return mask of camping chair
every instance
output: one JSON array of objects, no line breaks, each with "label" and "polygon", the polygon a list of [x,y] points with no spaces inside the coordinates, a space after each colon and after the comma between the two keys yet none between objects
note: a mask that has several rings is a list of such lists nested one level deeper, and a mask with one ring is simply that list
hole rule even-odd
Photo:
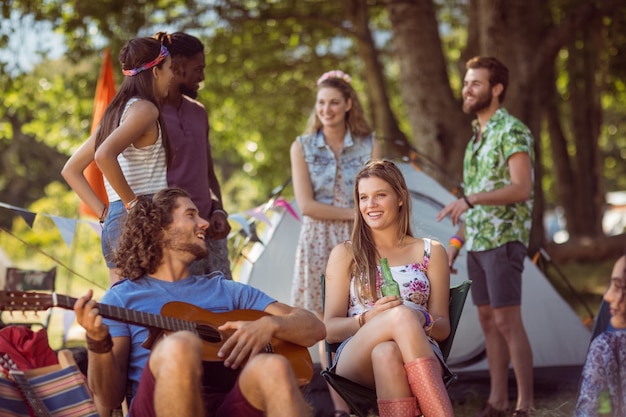
[{"label": "camping chair", "polygon": [[[376,396],[375,390],[352,381],[326,369],[323,369],[321,374],[331,387],[343,398],[354,413],[360,417],[367,417],[369,412],[377,409]],[[448,358],[468,293],[471,285],[471,281],[467,280],[457,286],[450,288],[449,314],[450,320],[450,333],[447,339],[439,343],[444,359]],[[342,343],[331,343],[325,342],[327,366],[331,367],[333,354]],[[452,382],[459,377],[454,373],[443,380],[447,389]],[[322,299],[325,300],[325,278],[322,274]]]},{"label": "camping chair", "polygon": [[[10,291],[33,291],[53,293],[55,291],[56,273],[56,266],[48,271],[34,270],[26,270],[10,267],[6,271],[6,281],[3,290]],[[24,314],[17,317],[14,313],[2,313],[2,319],[5,324],[21,325],[31,328],[34,326],[40,326],[45,329],[48,328],[52,314],[52,309],[43,312],[29,313],[24,312]],[[4,314],[10,314],[9,318]]]},{"label": "camping chair", "polygon": [[98,417],[97,411],[86,382],[69,350],[59,350],[58,355],[58,364],[26,370],[18,370],[10,358],[2,356],[2,366],[9,370],[9,378],[0,370],[0,415],[6,416],[27,417],[34,415],[38,417],[66,416],[83,417]]}]

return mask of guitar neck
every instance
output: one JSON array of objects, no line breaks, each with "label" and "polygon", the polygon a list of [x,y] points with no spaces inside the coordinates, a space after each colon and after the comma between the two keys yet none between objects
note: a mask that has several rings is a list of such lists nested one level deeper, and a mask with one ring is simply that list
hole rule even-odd
[{"label": "guitar neck", "polygon": [[[110,319],[126,323],[165,330],[175,332],[173,331],[187,330],[196,333],[196,323],[191,321],[149,313],[126,309],[121,307],[98,303],[97,307],[101,316]],[[73,309],[77,299],[66,295],[54,294],[55,299],[52,305],[68,309]]]}]

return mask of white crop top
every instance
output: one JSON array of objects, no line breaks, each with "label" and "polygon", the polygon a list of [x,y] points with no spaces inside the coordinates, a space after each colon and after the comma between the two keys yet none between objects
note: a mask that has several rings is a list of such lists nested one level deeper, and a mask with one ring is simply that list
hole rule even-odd
[{"label": "white crop top", "polygon": [[[166,167],[166,161],[165,148],[163,143],[161,127],[157,121],[158,131],[158,138],[154,144],[139,148],[131,145],[118,155],[117,159],[126,180],[136,196],[153,194],[162,189],[167,188]],[[117,193],[110,184],[105,175],[104,178],[104,184],[108,196],[109,202],[117,201],[121,199]],[[125,114],[132,104],[141,99],[134,97],[128,100],[121,118],[120,123],[121,124]]]}]

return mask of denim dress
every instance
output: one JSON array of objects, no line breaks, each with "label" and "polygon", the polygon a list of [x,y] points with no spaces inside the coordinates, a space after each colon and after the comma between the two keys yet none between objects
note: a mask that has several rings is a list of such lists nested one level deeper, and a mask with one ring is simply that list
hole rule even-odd
[{"label": "denim dress", "polygon": [[[370,135],[364,138],[353,138],[349,130],[344,137],[344,148],[337,159],[332,150],[326,143],[322,131],[315,134],[301,136],[296,139],[301,145],[305,160],[307,164],[315,200],[322,203],[339,207],[354,207],[353,191],[356,174],[371,158],[374,138]],[[320,276],[325,270],[329,255],[334,246],[349,239],[353,222],[342,220],[317,220],[304,215],[296,252],[296,259],[292,287],[292,305],[322,314],[322,296]]]}]

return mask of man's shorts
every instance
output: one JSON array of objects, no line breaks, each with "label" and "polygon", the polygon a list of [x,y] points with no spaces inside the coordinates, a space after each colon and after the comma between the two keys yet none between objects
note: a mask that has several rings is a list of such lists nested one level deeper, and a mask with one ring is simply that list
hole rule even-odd
[{"label": "man's shorts", "polygon": [[[239,388],[238,382],[235,382],[233,388],[227,392],[204,392],[203,397],[205,412],[204,417],[263,417],[265,413],[255,408],[246,400]],[[145,365],[136,394],[131,404],[129,412],[129,417],[156,417],[154,406],[155,379],[150,370],[148,364]]]},{"label": "man's shorts", "polygon": [[468,276],[472,282],[471,291],[473,301],[476,306],[489,305],[494,308],[521,305],[521,282],[524,262],[527,252],[526,248],[520,241],[509,242],[504,245],[494,249],[483,251],[468,251]]}]

